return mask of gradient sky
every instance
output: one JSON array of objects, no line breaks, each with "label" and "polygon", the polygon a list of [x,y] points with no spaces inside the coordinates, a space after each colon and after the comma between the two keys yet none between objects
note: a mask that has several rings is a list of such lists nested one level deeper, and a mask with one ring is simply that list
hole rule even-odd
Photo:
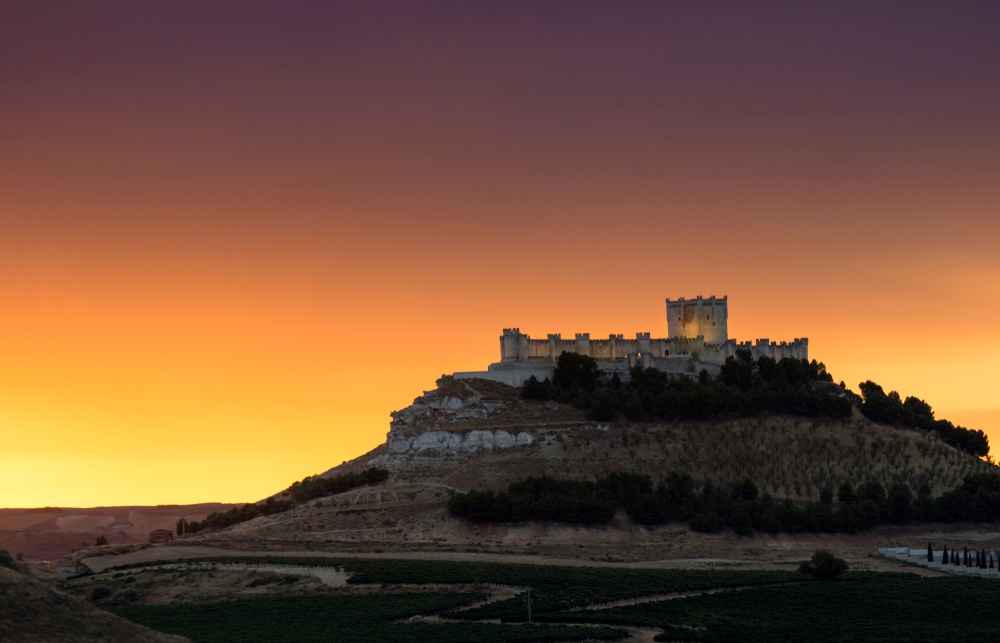
[{"label": "gradient sky", "polygon": [[1000,445],[1000,398],[994,370],[1000,359],[1000,8],[997,2],[289,2],[25,2],[0,0],[0,507],[254,501],[381,444],[392,411],[404,407],[445,372],[480,369],[499,358],[498,336],[505,325],[530,333],[666,333],[663,298],[729,295],[731,338],[810,338],[810,353],[854,389],[864,378],[929,402],[940,416],[986,432]]}]

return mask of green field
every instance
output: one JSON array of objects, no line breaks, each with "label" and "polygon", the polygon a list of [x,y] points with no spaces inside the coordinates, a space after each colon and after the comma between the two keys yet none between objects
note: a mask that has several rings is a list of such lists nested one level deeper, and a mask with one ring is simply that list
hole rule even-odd
[{"label": "green field", "polygon": [[[351,585],[465,585],[464,593],[428,593],[266,598],[196,606],[117,606],[114,612],[157,629],[186,635],[195,641],[362,641],[380,637],[386,640],[444,641],[613,640],[624,636],[623,626],[662,630],[661,640],[722,641],[842,641],[865,640],[898,641],[993,641],[1000,632],[1000,581],[958,577],[920,577],[910,574],[849,573],[836,581],[822,581],[791,572],[662,570],[427,561],[277,557],[221,560],[333,565],[352,572]],[[482,596],[467,591],[468,585],[498,584],[532,589],[533,624],[527,624],[526,594],[473,609],[462,609]],[[400,622],[415,615],[440,615],[444,621],[417,623]],[[633,605],[582,610],[612,601],[645,600]],[[670,598],[663,596],[681,592],[696,594]]]},{"label": "green field", "polygon": [[108,606],[110,610],[119,615],[161,631],[184,635],[196,643],[307,643],[393,641],[429,642],[520,641],[616,640],[626,637],[625,632],[607,627],[592,628],[582,626],[435,622],[407,623],[398,621],[414,616],[437,614],[482,598],[482,595],[454,593],[420,593],[416,594],[387,594],[376,596],[317,596],[260,598],[204,605],[176,605],[166,606],[130,605]]}]

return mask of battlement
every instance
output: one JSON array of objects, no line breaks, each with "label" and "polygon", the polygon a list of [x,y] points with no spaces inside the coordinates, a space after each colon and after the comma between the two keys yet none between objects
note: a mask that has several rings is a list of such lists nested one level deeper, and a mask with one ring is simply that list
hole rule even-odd
[{"label": "battlement", "polygon": [[603,370],[617,370],[638,364],[660,368],[672,373],[677,369],[688,371],[697,366],[710,366],[716,369],[739,349],[749,350],[754,357],[769,356],[779,360],[785,357],[808,360],[808,338],[796,338],[791,341],[772,342],[768,337],[742,342],[728,338],[728,296],[719,297],[713,296],[706,297],[666,299],[668,338],[653,338],[651,332],[637,332],[634,340],[625,338],[625,334],[610,334],[607,340],[591,339],[590,333],[574,333],[573,339],[563,339],[561,333],[547,334],[544,340],[532,339],[516,327],[504,328],[501,338],[501,361],[507,370],[520,364],[536,369],[554,365],[562,351],[595,357]]}]

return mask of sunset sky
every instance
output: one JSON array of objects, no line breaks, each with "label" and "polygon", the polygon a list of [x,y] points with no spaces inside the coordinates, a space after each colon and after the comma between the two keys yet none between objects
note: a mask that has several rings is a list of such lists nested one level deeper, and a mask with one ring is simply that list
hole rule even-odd
[{"label": "sunset sky", "polygon": [[482,369],[499,358],[498,334],[508,325],[540,338],[553,331],[666,335],[664,298],[729,295],[731,338],[810,339],[810,354],[855,390],[865,378],[931,403],[938,416],[987,433],[1000,446],[1000,118],[1000,2],[350,2],[0,1],[0,507],[254,501],[372,449],[385,439],[391,411],[405,407],[446,372]]}]

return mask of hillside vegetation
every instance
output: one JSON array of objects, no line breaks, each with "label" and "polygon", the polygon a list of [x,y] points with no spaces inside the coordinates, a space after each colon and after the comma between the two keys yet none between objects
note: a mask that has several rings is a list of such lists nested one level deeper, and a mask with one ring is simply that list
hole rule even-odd
[{"label": "hillside vegetation", "polygon": [[822,362],[786,358],[777,361],[765,355],[754,361],[749,350],[740,349],[723,364],[719,377],[712,380],[704,369],[696,380],[685,377],[671,377],[653,368],[633,367],[624,381],[616,374],[609,378],[599,371],[596,360],[587,356],[565,352],[560,355],[552,380],[539,381],[533,376],[523,385],[522,396],[527,399],[546,400],[554,399],[586,409],[589,419],[601,421],[616,420],[622,416],[629,421],[667,421],[759,416],[766,414],[785,414],[799,417],[844,419],[851,418],[855,406],[873,422],[934,432],[946,443],[977,456],[986,456],[990,449],[985,433],[955,426],[950,421],[936,419],[930,405],[919,398],[907,397],[904,401],[895,390],[886,395],[881,387],[869,380],[861,384],[862,398],[852,393],[842,384],[836,387]]},{"label": "hillside vegetation", "polygon": [[[87,642],[182,643],[188,639],[155,631],[109,613],[54,588],[20,570],[11,569],[16,565],[5,564],[0,560],[0,640],[7,642],[42,642],[62,641]],[[7,552],[0,551],[1,560]]]}]

